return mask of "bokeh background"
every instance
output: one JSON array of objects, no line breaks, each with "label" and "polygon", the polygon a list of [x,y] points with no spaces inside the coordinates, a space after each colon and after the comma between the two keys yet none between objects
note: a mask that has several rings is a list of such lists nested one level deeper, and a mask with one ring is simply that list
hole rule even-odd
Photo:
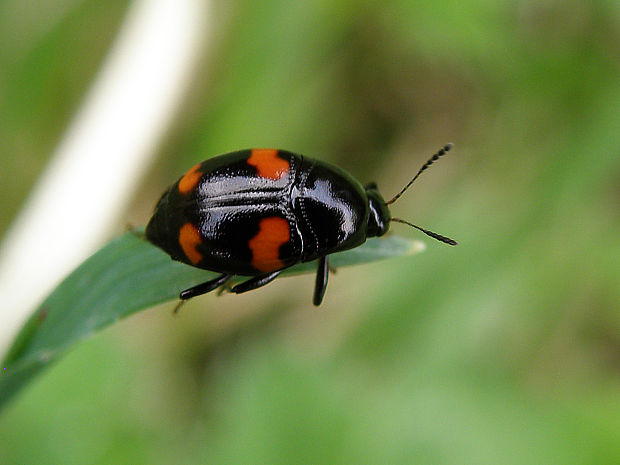
[{"label": "bokeh background", "polygon": [[[394,214],[459,240],[458,248],[444,246],[402,225],[393,225],[393,233],[425,240],[429,248],[421,255],[345,269],[332,276],[324,303],[318,310],[310,304],[314,276],[287,277],[249,295],[195,298],[173,319],[172,303],[137,314],[78,346],[11,403],[0,416],[0,464],[238,463],[603,464],[620,463],[620,5],[615,1],[542,0],[340,1],[215,1],[211,12],[214,29],[179,111],[124,211],[112,236],[122,232],[125,223],[145,224],[159,193],[193,163],[218,153],[254,146],[282,147],[340,164],[364,182],[375,179],[387,198],[399,190],[433,151],[450,140],[457,146],[393,207]],[[80,105],[125,16],[129,1],[48,0],[44,9],[35,2],[0,1],[0,234],[7,231]]]}]

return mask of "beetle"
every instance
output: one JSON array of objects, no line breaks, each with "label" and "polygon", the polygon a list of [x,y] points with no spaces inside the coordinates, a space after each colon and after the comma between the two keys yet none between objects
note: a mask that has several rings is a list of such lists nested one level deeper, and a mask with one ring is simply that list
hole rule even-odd
[{"label": "beetle", "polygon": [[288,151],[276,149],[247,149],[213,157],[194,166],[163,193],[146,228],[146,239],[165,251],[173,259],[192,266],[221,273],[216,278],[182,291],[179,296],[182,301],[207,293],[225,284],[235,275],[251,277],[229,289],[235,293],[243,293],[263,286],[274,280],[282,270],[300,262],[319,260],[312,303],[318,306],[322,302],[328,280],[329,268],[328,255],[362,245],[367,238],[385,235],[391,222],[404,223],[444,243],[456,245],[454,240],[391,216],[389,208],[433,162],[450,150],[453,144],[447,144],[433,155],[403,189],[389,201],[385,201],[373,182],[364,186],[346,171],[332,164]]}]

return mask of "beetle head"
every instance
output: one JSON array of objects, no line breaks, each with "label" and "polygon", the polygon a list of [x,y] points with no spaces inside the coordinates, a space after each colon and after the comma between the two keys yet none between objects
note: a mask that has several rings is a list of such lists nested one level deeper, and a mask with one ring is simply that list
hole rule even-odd
[{"label": "beetle head", "polygon": [[368,236],[380,236],[386,233],[389,228],[389,222],[396,222],[406,224],[441,242],[451,245],[457,245],[457,242],[447,237],[420,227],[407,221],[397,218],[392,218],[388,206],[396,201],[414,182],[421,174],[425,170],[442,156],[446,154],[452,147],[451,142],[443,147],[430,158],[420,169],[417,173],[402,190],[386,203],[383,198],[379,193],[375,183],[367,184],[366,191],[369,201],[370,214],[368,224]]},{"label": "beetle head", "polygon": [[391,218],[391,214],[384,199],[378,191],[376,184],[373,183],[366,186],[366,193],[369,203],[369,216],[367,228],[367,237],[382,236],[388,231]]}]

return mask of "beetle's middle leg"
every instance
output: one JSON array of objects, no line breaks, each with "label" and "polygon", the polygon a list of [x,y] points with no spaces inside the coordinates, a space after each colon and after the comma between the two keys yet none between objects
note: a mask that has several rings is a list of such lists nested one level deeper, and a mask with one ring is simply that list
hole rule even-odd
[{"label": "beetle's middle leg", "polygon": [[272,281],[279,275],[281,271],[279,270],[273,272],[257,276],[250,279],[234,286],[231,290],[231,292],[239,294],[252,290],[256,289],[265,285]]}]

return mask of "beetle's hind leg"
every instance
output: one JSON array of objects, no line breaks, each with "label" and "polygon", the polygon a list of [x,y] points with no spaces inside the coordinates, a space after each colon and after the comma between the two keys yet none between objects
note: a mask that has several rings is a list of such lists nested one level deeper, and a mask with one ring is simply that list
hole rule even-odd
[{"label": "beetle's hind leg", "polygon": [[280,273],[280,271],[276,271],[269,273],[265,274],[254,277],[235,286],[231,290],[232,292],[237,294],[246,292],[252,290],[256,289],[265,285],[274,280]]},{"label": "beetle's hind leg", "polygon": [[319,260],[315,284],[314,294],[313,299],[313,303],[315,306],[319,306],[323,299],[326,289],[328,281],[328,277],[330,269],[327,256],[322,256]]},{"label": "beetle's hind leg", "polygon": [[180,293],[179,297],[182,301],[210,292],[225,283],[229,279],[234,275],[225,273],[212,280],[202,283],[192,287],[185,290]]}]

